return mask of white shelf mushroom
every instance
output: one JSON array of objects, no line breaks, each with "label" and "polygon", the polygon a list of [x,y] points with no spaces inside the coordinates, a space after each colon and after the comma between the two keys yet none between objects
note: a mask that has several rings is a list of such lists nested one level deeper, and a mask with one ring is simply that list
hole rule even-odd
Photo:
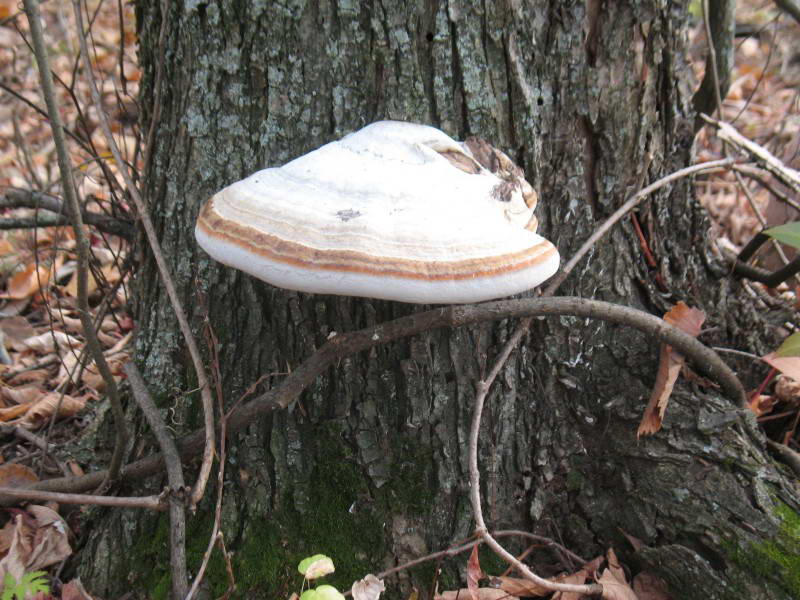
[{"label": "white shelf mushroom", "polygon": [[460,144],[433,127],[382,120],[279,167],[265,169],[216,193],[201,209],[195,232],[199,245],[216,260],[279,287],[314,293],[360,296],[416,303],[468,303],[508,296],[535,287],[554,274],[559,264],[559,253],[551,243],[535,233],[535,193],[520,170],[507,156],[476,137]]}]

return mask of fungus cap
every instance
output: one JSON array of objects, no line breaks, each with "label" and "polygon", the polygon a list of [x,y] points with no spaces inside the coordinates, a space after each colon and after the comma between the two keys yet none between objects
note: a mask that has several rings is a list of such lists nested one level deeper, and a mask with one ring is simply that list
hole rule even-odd
[{"label": "fungus cap", "polygon": [[360,296],[415,303],[468,303],[508,296],[535,287],[554,274],[559,264],[559,253],[551,243],[535,233],[535,193],[519,168],[504,154],[477,137],[460,144],[432,126],[382,120],[279,167],[262,170],[216,193],[201,209],[195,232],[199,245],[216,260],[279,287],[314,293]]}]

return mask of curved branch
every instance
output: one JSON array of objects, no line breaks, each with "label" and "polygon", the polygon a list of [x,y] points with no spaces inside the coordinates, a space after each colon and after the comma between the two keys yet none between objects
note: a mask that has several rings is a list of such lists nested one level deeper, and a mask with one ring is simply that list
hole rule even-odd
[{"label": "curved branch", "polygon": [[[241,431],[256,419],[273,411],[287,407],[321,374],[340,359],[364,350],[436,328],[465,326],[485,321],[525,317],[570,315],[604,320],[633,327],[653,337],[655,341],[669,344],[682,354],[702,373],[719,382],[727,395],[740,407],[746,409],[746,394],[737,377],[715,352],[698,341],[657,317],[634,309],[600,301],[569,297],[531,298],[499,301],[480,304],[439,308],[407,316],[354,332],[337,335],[329,340],[289,375],[275,388],[236,409],[226,420],[228,434]],[[97,471],[80,477],[53,479],[36,483],[30,488],[54,491],[84,491],[91,488],[104,478],[104,471]],[[127,479],[146,477],[163,469],[163,461],[160,455],[154,455],[126,466],[121,474]],[[178,445],[182,457],[195,456],[203,447],[204,431],[197,431],[183,438]],[[9,500],[0,496],[0,505]]]}]

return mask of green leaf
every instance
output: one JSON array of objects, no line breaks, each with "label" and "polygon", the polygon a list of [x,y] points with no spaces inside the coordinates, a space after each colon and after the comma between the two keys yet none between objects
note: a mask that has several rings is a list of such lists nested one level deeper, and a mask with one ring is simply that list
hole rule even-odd
[{"label": "green leaf", "polygon": [[800,356],[800,331],[787,337],[776,351],[776,356],[783,357]]},{"label": "green leaf", "polygon": [[46,572],[42,571],[34,571],[23,575],[19,582],[10,574],[7,573],[4,580],[4,589],[0,600],[25,600],[26,596],[30,595],[34,595],[40,592],[49,594],[50,589],[46,579]]},{"label": "green leaf", "polygon": [[316,588],[317,596],[317,600],[345,600],[344,596],[334,587],[329,585],[321,585]]},{"label": "green leaf", "polygon": [[304,591],[300,597],[300,600],[321,600],[316,590],[312,589],[307,589],[309,590]]},{"label": "green leaf", "polygon": [[800,250],[800,222],[793,222],[771,228],[764,231],[765,234],[779,241]]},{"label": "green leaf", "polygon": [[334,572],[334,565],[331,558],[323,554],[317,554],[301,561],[298,566],[298,571],[308,579],[315,579]]},{"label": "green leaf", "polygon": [[4,587],[2,595],[0,598],[3,600],[13,600],[17,584],[16,578],[7,572],[4,579]]}]

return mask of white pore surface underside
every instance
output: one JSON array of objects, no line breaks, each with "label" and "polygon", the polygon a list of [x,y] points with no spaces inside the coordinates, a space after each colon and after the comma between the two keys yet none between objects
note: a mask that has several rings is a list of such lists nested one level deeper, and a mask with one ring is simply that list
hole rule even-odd
[{"label": "white pore surface underside", "polygon": [[496,276],[454,280],[421,280],[369,274],[306,268],[269,261],[254,260],[252,254],[237,246],[216,238],[209,237],[198,228],[196,234],[199,244],[216,260],[252,275],[275,286],[309,293],[359,296],[421,304],[450,304],[478,302],[517,294],[537,286],[556,272],[559,265],[558,253],[551,253],[547,260],[532,267]]}]

